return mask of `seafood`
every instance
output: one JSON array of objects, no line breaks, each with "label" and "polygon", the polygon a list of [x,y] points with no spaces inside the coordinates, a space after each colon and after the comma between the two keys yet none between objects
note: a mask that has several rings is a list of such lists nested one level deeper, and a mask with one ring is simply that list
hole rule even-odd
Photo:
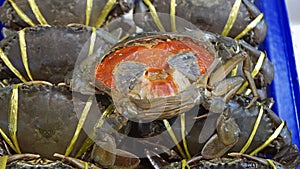
[{"label": "seafood", "polygon": [[[12,83],[24,82],[32,80],[42,80],[57,84],[72,78],[73,70],[78,57],[80,54],[85,57],[89,56],[89,53],[102,52],[93,48],[94,45],[101,45],[103,50],[116,42],[115,38],[111,36],[107,33],[101,30],[79,25],[75,25],[73,26],[42,26],[26,28],[21,30],[2,40],[0,44],[0,76],[1,80],[6,79]],[[92,47],[89,46],[90,51],[86,51],[86,53],[82,53],[83,47],[88,45]],[[104,38],[103,44],[98,44],[94,42],[100,39]]]},{"label": "seafood", "polygon": [[228,0],[230,1],[219,0],[209,1],[203,0],[140,0],[134,9],[135,13],[134,17],[135,23],[145,31],[161,30],[174,31],[183,27],[190,28],[188,24],[181,23],[180,18],[183,18],[195,25],[200,29],[220,34],[224,36],[229,36],[236,39],[240,39],[242,38],[251,44],[255,46],[261,43],[265,38],[267,30],[267,25],[263,17],[263,15],[255,5],[248,0]]},{"label": "seafood", "polygon": [[[116,141],[107,133],[98,133],[95,137],[95,125],[105,118],[109,119],[106,123],[113,120],[110,115],[113,109],[109,108],[104,112],[105,106],[91,97],[73,93],[65,87],[61,86],[53,86],[45,83],[39,84],[31,84],[17,84],[0,89],[1,121],[0,125],[2,138],[8,144],[10,148],[9,152],[17,152],[22,157],[14,158],[13,157],[17,155],[2,154],[14,159],[8,166],[18,166],[27,163],[36,167],[40,165],[45,167],[48,165],[64,165],[54,161],[60,158],[71,160],[76,163],[79,159],[72,158],[82,156],[82,150],[87,149],[83,146],[88,138],[94,138],[98,144],[94,146],[91,158],[95,160],[101,166],[103,162],[95,159],[100,155],[102,158],[111,159],[110,163],[119,162],[119,166],[130,164],[126,162],[126,158],[117,158],[111,155],[106,157],[102,155],[104,150],[98,146],[102,141],[113,147],[111,149],[118,150],[112,146],[116,145]],[[126,121],[122,122],[122,118],[117,117],[113,124],[115,129],[122,128],[126,123]],[[128,158],[137,159],[133,162],[138,163],[138,159],[129,152],[123,152]],[[22,153],[30,153],[35,155],[21,154]],[[124,124],[119,128],[120,122]],[[88,103],[92,103],[86,109]],[[28,158],[34,161],[27,161]],[[123,163],[118,160],[125,160]],[[83,128],[85,132],[81,131]]]},{"label": "seafood", "polygon": [[[235,40],[206,32],[198,31],[189,31],[179,34],[168,33],[146,34],[146,36],[133,38],[116,45],[109,53],[103,56],[97,65],[95,73],[95,86],[113,97],[114,103],[119,112],[127,117],[145,120],[170,118],[187,111],[196,105],[202,103],[206,100],[222,97],[224,102],[227,102],[237,91],[243,85],[242,90],[239,91],[241,95],[247,80],[252,91],[252,100],[250,105],[259,98],[253,78],[255,74],[250,75],[252,67],[255,63],[251,63],[251,56],[245,51],[240,46]],[[232,78],[229,74],[238,64],[239,70]],[[258,52],[263,56],[260,60],[261,64],[264,62],[264,56],[262,52]],[[258,73],[261,66],[259,66],[254,69]],[[271,76],[274,74],[270,73],[265,75]],[[270,72],[274,69],[270,68]],[[274,77],[267,77],[271,79]]]},{"label": "seafood", "polygon": [[132,8],[133,2],[130,0],[94,0],[89,1],[75,0],[66,0],[62,1],[58,0],[45,1],[33,0],[26,1],[26,0],[19,1],[10,0],[6,0],[0,9],[0,19],[3,24],[6,27],[16,30],[20,30],[26,27],[40,25],[66,25],[75,23],[90,26],[101,27],[108,20],[114,17],[121,15],[127,12]]},{"label": "seafood", "polygon": [[288,168],[279,163],[275,161],[268,159],[261,158],[247,155],[245,154],[233,153],[229,154],[233,157],[229,158],[220,158],[211,160],[207,160],[203,159],[202,158],[201,156],[197,156],[187,161],[175,162],[173,162],[169,164],[164,161],[163,160],[159,155],[151,156],[149,151],[147,151],[148,157],[149,160],[155,169],[179,169],[183,168],[202,169],[220,169],[218,168],[227,169],[235,169],[233,168],[242,169],[270,169],[275,168],[280,169],[284,169]]},{"label": "seafood", "polygon": [[[190,161],[195,157],[200,155],[201,159],[199,165],[203,165],[211,160],[216,162],[221,158],[229,158],[228,154],[238,152],[247,155],[263,158],[270,158],[275,162],[287,168],[297,168],[300,164],[300,154],[296,145],[293,145],[290,131],[285,124],[268,106],[273,102],[267,99],[264,103],[252,105],[248,110],[244,108],[246,101],[239,97],[230,100],[224,108],[223,113],[210,113],[205,117],[198,118],[194,123],[191,115],[192,111],[186,112],[184,116],[180,116],[181,120],[186,120],[185,124],[168,126],[166,123],[174,123],[172,119],[167,122],[164,120],[160,122],[156,120],[156,126],[160,128],[152,131],[147,130],[147,124],[140,125],[144,131],[138,137],[151,137],[162,134],[166,129],[170,137],[160,137],[152,142],[143,142],[145,149],[154,151],[164,157],[165,162],[179,161],[183,160]],[[202,107],[198,110],[200,116],[209,112]],[[175,150],[176,154],[167,148],[173,140],[174,147],[171,150]],[[188,132],[186,136],[180,134]],[[154,154],[148,154],[148,158]],[[178,143],[178,139],[182,140]],[[187,130],[188,127],[192,129]],[[157,149],[161,149],[159,152]]]}]

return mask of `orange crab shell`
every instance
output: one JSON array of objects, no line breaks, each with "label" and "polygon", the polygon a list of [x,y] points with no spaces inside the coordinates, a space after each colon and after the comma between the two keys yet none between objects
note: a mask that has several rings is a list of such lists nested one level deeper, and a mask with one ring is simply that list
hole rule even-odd
[{"label": "orange crab shell", "polygon": [[[192,41],[188,38],[182,40],[174,39],[169,39],[163,40],[159,39],[155,42],[156,39],[149,41],[140,42],[130,46],[125,46],[113,52],[108,55],[97,65],[95,73],[95,79],[101,83],[106,87],[110,89],[114,89],[115,88],[113,75],[113,71],[116,65],[122,62],[127,61],[132,61],[141,63],[146,65],[147,69],[144,73],[144,77],[148,79],[150,84],[150,92],[156,92],[155,96],[163,96],[176,95],[178,90],[177,85],[173,80],[172,71],[167,62],[170,56],[175,55],[181,52],[192,52],[196,56],[198,60],[198,64],[200,68],[200,74],[204,74],[212,63],[215,57],[211,56],[208,50],[203,47],[198,45]],[[151,80],[147,75],[151,73],[161,74],[159,73],[164,72],[167,74],[167,78],[161,79]]]}]

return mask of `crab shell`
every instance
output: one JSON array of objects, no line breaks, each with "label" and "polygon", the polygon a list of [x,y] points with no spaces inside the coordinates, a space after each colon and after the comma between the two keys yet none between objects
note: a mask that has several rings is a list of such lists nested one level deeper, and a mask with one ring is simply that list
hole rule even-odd
[{"label": "crab shell", "polygon": [[[98,20],[101,15],[106,4],[109,0],[93,0],[91,5],[90,14],[87,14],[88,8],[89,10],[89,5],[87,5],[87,1],[77,0],[51,0],[47,1],[39,0],[35,0],[36,5],[38,8],[42,16],[45,20],[47,24],[52,25],[66,25],[75,23],[78,24],[83,24],[91,26],[95,26]],[[0,9],[1,13],[0,17],[0,21],[7,27],[12,29],[17,30],[34,25],[30,25],[23,20],[18,14],[10,1],[6,0],[3,4]],[[112,7],[108,12],[108,16],[113,17],[119,16],[129,11],[133,3],[129,1],[124,2],[122,1],[117,1]],[[25,0],[16,0],[18,1],[13,1],[20,10],[24,12],[32,21],[35,25],[46,24],[39,21],[31,8],[29,3]],[[88,19],[87,15],[90,17]],[[109,17],[105,18],[108,19]]]},{"label": "crab shell", "polygon": [[[19,145],[21,153],[29,153],[42,155],[41,157],[49,159],[54,159],[53,154],[58,153],[64,154],[74,134],[81,113],[87,101],[87,97],[82,95],[75,96],[65,87],[42,85],[26,85],[24,84],[18,87],[17,131],[16,135]],[[104,109],[101,104],[97,104],[94,101],[86,120],[89,123],[84,123],[85,132],[81,131],[72,151],[70,156],[74,156],[80,148],[86,138],[88,133],[92,131],[94,125],[100,117],[101,113]],[[0,89],[0,104],[1,108],[0,113],[0,127],[8,137],[9,135],[9,126],[13,125],[9,121],[12,91],[13,87],[9,86],[4,88]]]},{"label": "crab shell", "polygon": [[147,120],[169,118],[186,111],[190,109],[201,100],[202,97],[199,90],[196,86],[196,84],[206,72],[216,56],[216,54],[210,43],[204,40],[204,34],[199,33],[199,37],[195,38],[187,34],[155,34],[142,37],[137,37],[117,45],[106,55],[102,59],[96,66],[95,77],[95,85],[98,89],[106,92],[112,96],[119,112],[128,117]]},{"label": "crab shell", "polygon": [[[199,28],[199,29],[221,34],[230,15],[232,9],[236,0],[226,0],[228,1],[220,0],[209,1],[205,0],[176,0],[175,10],[176,20],[176,24],[177,30],[185,27],[189,27],[185,23],[181,23],[181,18],[183,18]],[[252,3],[248,0],[243,0],[238,8],[237,17],[231,29],[231,30],[227,36],[231,37],[235,37],[245,29],[248,24],[252,21],[261,13],[257,7]],[[149,8],[142,0],[134,8],[135,15],[134,16],[135,23],[146,31],[150,31],[157,30],[157,27],[151,15]],[[152,3],[157,12],[162,24],[167,31],[171,31],[171,21],[170,17],[171,5],[171,0],[151,0]],[[243,37],[247,42],[255,45],[261,43],[265,38],[267,30],[267,24],[263,18],[255,28]]]},{"label": "crab shell", "polygon": [[[32,76],[33,80],[39,80],[48,81],[56,84],[72,78],[72,73],[76,62],[80,55],[83,59],[88,56],[88,49],[85,53],[85,47],[89,48],[91,36],[93,36],[93,32],[92,27],[76,25],[72,26],[40,26],[23,29],[25,38],[26,52],[29,70]],[[28,74],[22,61],[22,53],[20,49],[20,31],[14,33],[1,41],[0,47],[11,63],[20,73],[24,77],[26,81],[30,80]],[[17,79],[16,75],[12,72],[6,64],[0,58],[0,79],[8,79],[12,78]],[[98,29],[95,32],[96,40],[106,33]],[[112,44],[116,42],[102,41],[104,42],[103,47],[107,44]],[[15,84],[21,81],[19,80],[14,80]]]}]

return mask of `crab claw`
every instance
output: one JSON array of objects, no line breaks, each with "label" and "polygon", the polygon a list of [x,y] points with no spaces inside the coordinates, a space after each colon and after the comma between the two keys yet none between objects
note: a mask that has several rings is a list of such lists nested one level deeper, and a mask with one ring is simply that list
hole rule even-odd
[{"label": "crab claw", "polygon": [[[250,36],[249,38],[250,44],[255,45],[259,44],[265,39],[267,32],[268,27],[267,24],[263,18],[255,27],[253,30],[253,32]],[[244,5],[245,5],[249,12],[252,17],[254,18],[261,14],[261,13],[257,7],[252,3],[248,0],[243,0]]]},{"label": "crab claw", "polygon": [[[231,148],[238,142],[240,130],[234,119],[230,118],[227,118],[225,113],[222,113],[218,119],[217,124],[217,134],[213,135],[211,139],[206,143],[202,150],[201,155],[206,159],[210,159],[217,158],[222,156]],[[227,108],[225,111],[228,110]]]}]

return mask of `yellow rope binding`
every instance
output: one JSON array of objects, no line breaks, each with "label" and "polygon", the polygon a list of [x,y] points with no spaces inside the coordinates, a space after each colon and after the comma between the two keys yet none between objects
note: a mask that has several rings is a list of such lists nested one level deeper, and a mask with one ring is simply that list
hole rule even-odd
[{"label": "yellow rope binding", "polygon": [[85,25],[88,26],[90,21],[90,18],[92,10],[93,4],[93,0],[86,0],[86,12],[85,17],[86,15]]},{"label": "yellow rope binding", "polygon": [[251,30],[256,27],[256,26],[263,18],[263,13],[262,13],[256,17],[241,33],[234,38],[236,40],[240,39],[241,38],[245,35]]},{"label": "yellow rope binding", "polygon": [[184,159],[188,159],[187,158],[180,145],[179,146],[179,142],[176,137],[172,129],[172,128],[169,123],[168,120],[164,119],[163,121],[166,128],[169,134],[176,146],[181,155]]},{"label": "yellow rope binding", "polygon": [[0,59],[2,59],[5,64],[22,82],[27,82],[27,81],[21,74],[12,64],[2,49],[0,47]]},{"label": "yellow rope binding", "polygon": [[190,159],[191,157],[190,153],[189,152],[187,142],[185,138],[185,113],[183,113],[180,115],[181,125],[181,134],[184,148],[187,158]]},{"label": "yellow rope binding", "polygon": [[251,133],[246,143],[242,149],[241,149],[240,153],[242,154],[247,151],[247,150],[251,144],[256,133],[260,122],[262,117],[263,113],[264,110],[262,104],[257,118],[255,122]]},{"label": "yellow rope binding", "polygon": [[85,151],[87,151],[88,148],[94,143],[93,140],[94,139],[96,138],[96,128],[98,128],[102,127],[102,126],[104,122],[104,118],[108,116],[107,115],[111,114],[114,110],[115,109],[113,105],[109,105],[106,109],[102,114],[96,125],[95,124],[94,129],[93,134],[92,132],[86,140],[85,140],[80,149],[75,156],[75,158],[77,158],[81,156]]},{"label": "yellow rope binding", "polygon": [[155,23],[157,26],[161,31],[165,31],[165,29],[162,24],[159,18],[155,8],[153,4],[152,4],[150,0],[143,0],[144,2],[148,7],[153,18]]},{"label": "yellow rope binding", "polygon": [[21,153],[17,139],[17,128],[18,110],[18,88],[20,85],[18,84],[13,86],[12,95],[10,100],[10,104],[9,119],[8,118],[9,124],[7,125],[9,125],[8,129],[9,129],[10,136],[12,139],[12,141],[16,149],[16,153]]},{"label": "yellow rope binding", "polygon": [[69,145],[66,150],[65,155],[65,156],[69,156],[69,155],[71,152],[75,144],[76,140],[77,140],[81,130],[82,130],[83,125],[86,119],[92,105],[94,97],[93,96],[89,96],[89,97],[83,110],[80,118],[78,123],[74,134]]},{"label": "yellow rope binding", "polygon": [[176,0],[170,0],[170,14],[171,26],[172,32],[176,32],[176,16],[175,18],[176,14],[175,16],[176,12]]},{"label": "yellow rope binding", "polygon": [[46,20],[43,16],[39,9],[39,8],[36,3],[35,0],[28,0],[28,2],[36,18],[41,25],[48,25],[47,21]]},{"label": "yellow rope binding", "polygon": [[13,143],[9,138],[0,127],[0,133],[3,138],[4,139],[7,144],[8,142],[9,147],[10,146],[16,153],[17,151]]},{"label": "yellow rope binding", "polygon": [[28,61],[27,52],[26,43],[25,36],[25,32],[26,28],[23,29],[18,32],[19,38],[19,42],[20,48],[23,64],[27,73],[28,76],[31,81],[33,81],[33,79],[29,69]]},{"label": "yellow rope binding", "polygon": [[0,169],[6,169],[7,159],[8,161],[8,155],[4,155],[6,156],[0,156]]},{"label": "yellow rope binding", "polygon": [[35,26],[36,24],[22,11],[13,0],[9,0],[9,1],[11,5],[14,9],[20,18],[29,25],[31,26]]},{"label": "yellow rope binding", "polygon": [[190,169],[190,167],[187,162],[186,159],[183,159],[181,162],[182,167],[180,168],[185,169]]},{"label": "yellow rope binding", "polygon": [[90,46],[88,56],[91,56],[93,54],[95,42],[96,40],[96,28],[94,27],[92,27],[92,32],[90,40]]},{"label": "yellow rope binding", "polygon": [[108,0],[105,6],[104,7],[104,8],[101,13],[100,16],[99,16],[97,21],[95,25],[96,28],[100,28],[103,24],[107,16],[116,2],[116,0]]},{"label": "yellow rope binding", "polygon": [[227,21],[221,34],[223,36],[227,36],[229,33],[236,20],[238,13],[241,3],[242,0],[236,0],[231,10]]},{"label": "yellow rope binding", "polygon": [[277,168],[273,161],[269,159],[266,159],[266,160],[270,165],[271,167],[272,165],[273,169],[277,169]]},{"label": "yellow rope binding", "polygon": [[280,125],[274,132],[262,145],[257,148],[252,152],[248,155],[251,155],[252,156],[256,154],[267,146],[275,139],[276,139],[281,132],[285,124],[285,123],[283,120],[282,123]]}]

